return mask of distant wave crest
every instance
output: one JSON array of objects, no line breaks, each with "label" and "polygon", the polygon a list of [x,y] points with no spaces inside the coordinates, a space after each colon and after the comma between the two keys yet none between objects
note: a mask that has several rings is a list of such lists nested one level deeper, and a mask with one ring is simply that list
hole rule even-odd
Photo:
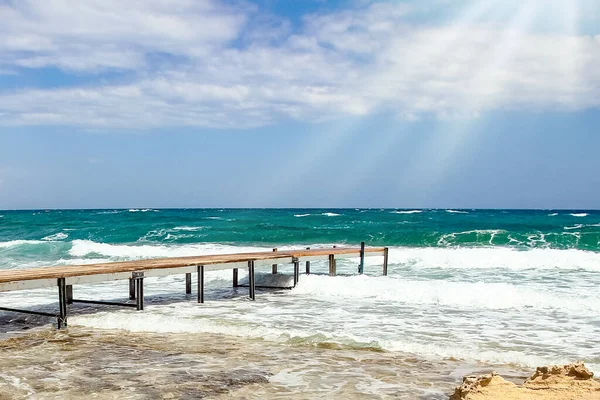
[{"label": "distant wave crest", "polygon": [[70,236],[68,234],[61,232],[58,233],[44,237],[42,240],[47,241],[57,241],[66,239]]},{"label": "distant wave crest", "polygon": [[11,240],[13,241],[1,242],[0,243],[0,248],[6,248],[23,245],[33,245],[38,244],[45,243],[44,241],[34,240]]}]

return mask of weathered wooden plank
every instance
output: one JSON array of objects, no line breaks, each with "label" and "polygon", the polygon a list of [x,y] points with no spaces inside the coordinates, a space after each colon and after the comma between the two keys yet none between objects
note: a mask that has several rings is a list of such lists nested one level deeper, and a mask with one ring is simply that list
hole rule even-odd
[{"label": "weathered wooden plank", "polygon": [[[334,255],[342,257],[354,255],[359,257],[361,248],[332,248],[327,249],[293,250],[287,251],[244,253],[194,256],[190,257],[162,258],[120,262],[66,266],[57,266],[15,270],[8,270],[0,271],[0,284],[36,280],[82,277],[82,276],[114,274],[161,269],[182,268],[203,265],[207,266],[212,265],[236,263],[246,263],[250,261],[260,261],[256,264],[266,263],[284,258],[303,258]],[[383,254],[384,248],[372,248],[365,248],[365,253],[371,255]]]}]

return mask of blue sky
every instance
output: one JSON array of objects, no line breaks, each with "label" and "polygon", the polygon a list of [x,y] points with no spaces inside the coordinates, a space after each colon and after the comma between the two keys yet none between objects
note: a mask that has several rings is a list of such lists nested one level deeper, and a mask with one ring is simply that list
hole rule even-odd
[{"label": "blue sky", "polygon": [[600,208],[600,135],[600,5],[590,0],[548,0],[294,1],[272,0],[80,1],[0,0],[0,208],[205,207],[335,207]]}]

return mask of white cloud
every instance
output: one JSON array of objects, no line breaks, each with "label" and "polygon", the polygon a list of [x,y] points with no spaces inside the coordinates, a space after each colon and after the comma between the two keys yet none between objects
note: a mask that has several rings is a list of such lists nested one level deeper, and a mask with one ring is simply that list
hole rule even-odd
[{"label": "white cloud", "polygon": [[[288,21],[258,12],[250,6],[224,6],[211,1],[182,0],[166,3],[158,0],[121,3],[106,1],[73,2],[42,2],[27,0],[13,8],[0,5],[0,18],[12,21],[0,28],[0,68],[53,66],[82,73],[98,74],[105,69],[118,68],[134,72],[126,83],[94,83],[84,86],[48,90],[32,89],[0,93],[0,125],[58,124],[98,128],[145,128],[171,126],[250,127],[271,124],[285,118],[314,121],[346,115],[363,115],[380,111],[391,112],[408,119],[431,113],[443,117],[469,117],[493,109],[546,109],[577,110],[600,107],[600,37],[538,32],[528,28],[539,0],[529,0],[528,9],[512,22],[483,25],[474,20],[434,25],[418,24],[411,20],[412,9],[402,3],[377,3],[343,11],[305,16],[302,26],[294,31]],[[151,57],[163,53],[167,60],[157,65]]]},{"label": "white cloud", "polygon": [[160,52],[177,55],[203,55],[237,37],[245,22],[247,10],[240,10],[209,0],[133,0],[129,1],[107,0],[19,0],[0,6],[0,62],[27,67],[57,66],[69,70],[87,71],[108,68],[134,69],[143,67],[147,53]]}]

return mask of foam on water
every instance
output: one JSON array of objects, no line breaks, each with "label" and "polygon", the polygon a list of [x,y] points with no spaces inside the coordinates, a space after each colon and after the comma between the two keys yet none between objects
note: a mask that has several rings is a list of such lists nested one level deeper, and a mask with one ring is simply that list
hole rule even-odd
[{"label": "foam on water", "polygon": [[321,215],[331,217],[341,216],[341,214],[330,212],[324,212],[326,213],[322,213]]},{"label": "foam on water", "polygon": [[296,214],[293,216],[298,218],[310,216],[312,214]]},{"label": "foam on water", "polygon": [[44,237],[42,240],[47,241],[57,241],[66,239],[70,236],[68,234],[61,232],[58,233]]},{"label": "foam on water", "polygon": [[563,295],[527,287],[520,287],[505,283],[467,282],[458,282],[422,280],[392,279],[381,277],[355,276],[351,277],[339,277],[333,280],[320,276],[306,276],[304,282],[295,291],[300,294],[329,298],[362,301],[369,299],[399,305],[403,304],[448,306],[456,309],[475,310],[496,310],[505,309],[556,310],[600,316],[600,294],[589,293],[583,294]]},{"label": "foam on water", "polygon": [[[544,364],[566,362],[573,357],[584,359],[596,369],[600,360],[578,350],[580,345],[593,337],[595,330],[590,327],[583,329],[576,321],[600,316],[600,295],[591,292],[580,298],[567,293],[549,293],[542,287],[517,287],[509,284],[403,280],[396,278],[359,276],[333,278],[325,276],[310,275],[301,277],[299,286],[284,296],[259,291],[256,304],[239,297],[223,302],[208,300],[216,294],[207,293],[207,302],[201,307],[189,301],[160,305],[148,304],[143,315],[128,310],[72,317],[72,323],[100,329],[122,329],[134,332],[185,333],[212,333],[304,344],[332,342],[353,348],[376,348],[413,354],[426,358],[454,358],[495,363],[508,363],[531,367]],[[207,274],[207,287],[229,283],[230,271],[219,271],[218,275]],[[568,338],[568,332],[577,332],[580,338],[563,343],[561,351],[554,350],[555,344]],[[553,315],[569,315],[569,322],[557,327]],[[149,281],[148,293],[169,293]],[[183,282],[169,278],[160,284],[169,283],[179,289]],[[523,317],[523,312],[537,317]]]},{"label": "foam on water", "polygon": [[82,257],[94,254],[110,257],[134,259],[143,258],[170,257],[177,257],[201,255],[206,254],[223,254],[241,252],[251,252],[266,251],[270,249],[249,246],[247,247],[213,244],[168,245],[116,245],[104,243],[99,243],[87,240],[76,240],[72,242],[72,247],[69,254],[75,257]]},{"label": "foam on water", "polygon": [[450,244],[451,240],[456,240],[458,237],[466,235],[474,235],[478,237],[480,236],[489,235],[489,239],[488,243],[493,245],[493,241],[496,236],[501,233],[505,233],[507,231],[496,229],[492,230],[473,230],[461,232],[458,232],[442,235],[438,241],[438,246],[445,246]]},{"label": "foam on water", "polygon": [[574,217],[580,217],[578,218],[586,217],[590,214],[586,213],[571,213],[570,215]]},{"label": "foam on water", "polygon": [[422,268],[429,269],[433,268],[466,270],[477,269],[489,269],[493,271],[498,269],[517,270],[527,270],[531,269],[542,270],[552,269],[565,270],[575,270],[600,271],[600,253],[578,250],[535,249],[529,250],[522,250],[498,247],[491,247],[487,248],[393,248],[390,252],[390,261],[394,263],[415,268]]},{"label": "foam on water", "polygon": [[420,214],[424,211],[420,210],[407,210],[409,211],[404,210],[402,211],[394,211],[391,213],[396,214],[404,214],[408,215],[415,214]]},{"label": "foam on water", "polygon": [[172,229],[175,231],[186,231],[190,232],[197,231],[205,229],[204,227],[200,226],[179,226]]},{"label": "foam on water", "polygon": [[465,211],[453,210],[449,209],[444,211],[448,212],[446,213],[457,214],[467,214],[469,213]]},{"label": "foam on water", "polygon": [[7,248],[16,246],[27,245],[34,245],[44,243],[43,241],[33,240],[11,240],[13,241],[1,242],[0,243],[0,248]]}]

